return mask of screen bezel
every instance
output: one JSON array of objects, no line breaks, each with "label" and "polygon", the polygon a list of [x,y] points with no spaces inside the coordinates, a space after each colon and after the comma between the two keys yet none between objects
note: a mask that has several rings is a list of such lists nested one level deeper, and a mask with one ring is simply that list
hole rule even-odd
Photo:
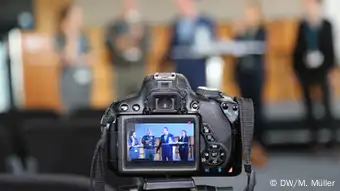
[{"label": "screen bezel", "polygon": [[[118,160],[119,169],[123,172],[130,172],[134,173],[137,172],[141,173],[153,171],[162,172],[184,172],[182,171],[191,172],[198,172],[199,170],[200,159],[199,155],[200,135],[200,129],[201,119],[199,115],[132,115],[134,116],[125,115],[123,116],[119,116],[118,121],[121,124],[117,126],[123,128],[119,130],[122,136],[118,136],[118,141],[122,147],[122,149],[119,149],[119,158],[122,160]],[[137,161],[132,162],[128,160],[127,145],[127,134],[128,125],[134,125],[140,123],[186,123],[189,121],[194,124],[194,144],[193,148],[194,154],[194,161],[186,162],[181,161],[171,162],[135,162]]]}]

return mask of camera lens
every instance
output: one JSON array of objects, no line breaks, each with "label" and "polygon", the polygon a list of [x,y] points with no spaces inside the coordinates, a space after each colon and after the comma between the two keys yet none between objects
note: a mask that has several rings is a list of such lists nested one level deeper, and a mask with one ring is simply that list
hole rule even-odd
[{"label": "camera lens", "polygon": [[161,109],[169,109],[173,108],[173,100],[171,98],[167,97],[161,97],[163,98],[158,98],[157,107]]}]

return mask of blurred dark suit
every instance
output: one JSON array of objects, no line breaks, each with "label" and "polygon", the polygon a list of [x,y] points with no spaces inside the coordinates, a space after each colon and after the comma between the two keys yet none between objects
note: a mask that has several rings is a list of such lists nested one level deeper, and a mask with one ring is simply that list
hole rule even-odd
[{"label": "blurred dark suit", "polygon": [[[308,125],[312,132],[312,142],[314,145],[317,141],[317,124],[313,112],[312,101],[310,89],[313,86],[320,86],[322,94],[322,103],[325,109],[325,115],[324,119],[326,127],[331,128],[333,131],[332,145],[336,140],[336,135],[333,123],[333,119],[330,106],[330,92],[328,80],[328,75],[335,64],[335,57],[333,41],[332,26],[330,22],[326,20],[322,20],[318,25],[312,26],[307,22],[303,20],[299,25],[296,44],[293,56],[293,62],[294,70],[302,88],[305,107],[306,108]],[[314,68],[308,67],[307,58],[308,53],[313,51],[320,52],[323,57],[321,66]]]},{"label": "blurred dark suit", "polygon": [[195,42],[195,36],[199,29],[203,29],[207,32],[211,39],[215,39],[215,31],[214,22],[209,18],[205,16],[199,16],[196,18],[179,18],[174,21],[172,28],[172,35],[166,56],[166,60],[170,59],[170,60],[174,61],[177,73],[184,74],[188,80],[193,90],[197,90],[197,87],[206,85],[206,58],[186,58],[186,56],[191,56],[183,54],[184,51],[179,50],[178,47],[192,47]]},{"label": "blurred dark suit", "polygon": [[180,155],[181,161],[188,161],[188,154],[189,150],[188,147],[189,137],[187,136],[183,137],[180,137],[179,142],[183,142],[187,143],[184,145],[180,145],[179,149],[179,153]]},{"label": "blurred dark suit", "polygon": [[[254,102],[255,116],[255,130],[254,135],[256,140],[262,143],[262,139],[264,124],[263,119],[262,104],[262,95],[265,77],[264,62],[264,55],[245,55],[236,59],[235,75],[237,84],[239,85],[240,91],[242,96],[247,98],[251,98]],[[249,30],[242,34],[239,34],[234,40],[242,42],[253,41],[261,41],[266,42],[266,31],[263,25],[258,28],[253,30]]]}]

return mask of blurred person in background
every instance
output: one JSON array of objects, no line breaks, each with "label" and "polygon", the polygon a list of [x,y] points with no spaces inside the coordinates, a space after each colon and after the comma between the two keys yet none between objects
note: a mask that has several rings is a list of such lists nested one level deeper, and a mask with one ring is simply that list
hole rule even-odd
[{"label": "blurred person in background", "polygon": [[178,8],[179,14],[174,23],[171,29],[172,36],[170,40],[170,44],[167,51],[165,59],[174,61],[176,69],[176,72],[184,74],[188,80],[193,90],[195,90],[200,86],[206,86],[206,57],[196,57],[193,55],[183,55],[183,53],[189,53],[186,51],[182,51],[182,47],[188,48],[188,47],[209,45],[208,43],[215,38],[215,29],[214,22],[208,17],[201,14],[197,11],[196,6],[195,0],[176,0],[176,4]]},{"label": "blurred person in background", "polygon": [[[254,138],[255,142],[252,154],[257,157],[252,157],[252,159],[256,165],[262,166],[266,161],[266,155],[263,149],[264,142],[263,141],[263,130],[265,126],[262,107],[263,105],[262,99],[265,76],[265,59],[263,54],[247,54],[245,53],[236,58],[235,73],[236,83],[238,84],[240,91],[242,97],[251,98],[254,104],[255,120]],[[240,43],[244,43],[256,41],[259,42],[266,43],[267,34],[263,22],[262,14],[259,5],[255,3],[250,3],[245,6],[242,20],[237,22],[234,29],[235,35],[234,40]]]},{"label": "blurred person in background", "polygon": [[74,4],[71,4],[64,7],[59,14],[59,20],[58,33],[56,34],[55,41],[56,48],[59,55],[61,66],[61,97],[64,111],[68,112],[78,108],[86,108],[90,106],[92,79],[92,67],[90,59],[90,46],[88,40],[83,32],[83,18],[82,9]]},{"label": "blurred person in background", "polygon": [[[252,99],[254,103],[255,115],[255,130],[254,134],[256,140],[262,144],[264,123],[262,113],[263,115],[262,105],[263,105],[262,101],[263,89],[265,77],[265,70],[264,55],[256,55],[246,54],[236,58],[235,73],[236,81],[239,87],[241,95],[244,97]],[[262,15],[258,5],[256,4],[248,4],[244,10],[244,17],[242,21],[238,22],[235,28],[235,41],[240,42],[261,41],[265,43],[266,41],[266,30],[263,24]]]},{"label": "blurred person in background", "polygon": [[114,72],[114,84],[113,88],[118,98],[122,98],[131,94],[135,93],[139,90],[144,78],[146,68],[146,60],[148,49],[148,43],[149,39],[148,32],[148,28],[144,23],[138,10],[138,0],[123,0],[123,12],[121,16],[111,24],[108,27],[106,40],[106,44],[110,52],[111,56],[112,67]]},{"label": "blurred person in background", "polygon": [[311,87],[316,86],[321,87],[322,99],[322,103],[324,107],[324,122],[326,128],[330,128],[332,132],[331,140],[327,145],[333,148],[336,144],[336,129],[334,125],[330,105],[330,89],[328,79],[330,71],[335,65],[335,57],[333,41],[332,26],[330,22],[322,17],[322,0],[303,0],[305,17],[301,20],[299,25],[296,44],[293,55],[293,62],[294,70],[301,86],[304,99],[304,103],[306,111],[306,120],[312,134],[311,147],[314,151],[318,146],[318,124],[314,115]]}]

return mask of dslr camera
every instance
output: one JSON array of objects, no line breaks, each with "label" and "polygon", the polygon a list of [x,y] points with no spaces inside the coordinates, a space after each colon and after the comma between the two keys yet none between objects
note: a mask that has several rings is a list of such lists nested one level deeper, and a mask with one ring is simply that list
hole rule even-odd
[{"label": "dslr camera", "polygon": [[244,154],[246,170],[251,171],[249,156],[253,133],[253,110],[251,100],[228,96],[215,89],[211,89],[204,87],[199,87],[196,92],[191,89],[190,85],[184,75],[176,73],[156,73],[146,77],[143,82],[141,90],[136,94],[113,103],[106,111],[101,122],[107,137],[108,163],[109,168],[121,176],[149,177],[172,176],[238,176],[242,170],[242,155]]}]

